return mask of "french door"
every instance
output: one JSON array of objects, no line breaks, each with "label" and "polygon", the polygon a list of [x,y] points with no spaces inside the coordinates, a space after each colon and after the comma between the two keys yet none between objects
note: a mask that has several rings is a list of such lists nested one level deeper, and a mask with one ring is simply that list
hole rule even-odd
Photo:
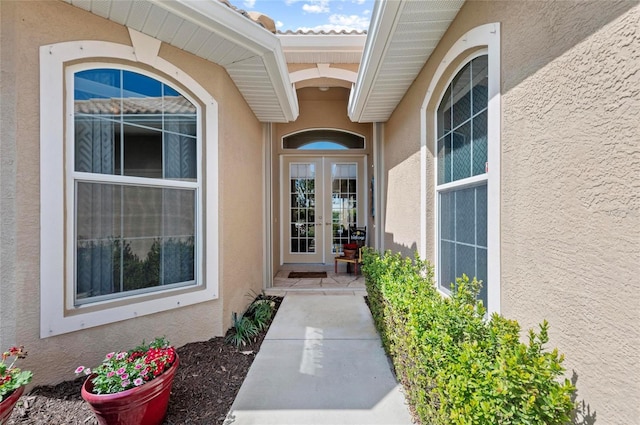
[{"label": "french door", "polygon": [[363,226],[366,221],[364,188],[366,179],[365,160],[363,156],[344,157],[318,156],[305,157],[295,156],[283,156],[281,163],[282,176],[281,193],[282,206],[281,251],[283,263],[318,263],[332,264],[334,256],[342,250],[342,245],[348,241],[348,230],[350,226]]}]

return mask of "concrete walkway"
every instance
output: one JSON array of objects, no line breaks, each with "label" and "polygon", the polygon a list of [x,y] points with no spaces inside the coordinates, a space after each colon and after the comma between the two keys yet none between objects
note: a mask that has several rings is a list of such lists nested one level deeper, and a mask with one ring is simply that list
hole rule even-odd
[{"label": "concrete walkway", "polygon": [[376,425],[413,424],[399,384],[395,381],[368,308],[362,296],[354,295],[289,294],[285,297],[226,419],[225,425],[308,425],[331,425],[348,424]]}]

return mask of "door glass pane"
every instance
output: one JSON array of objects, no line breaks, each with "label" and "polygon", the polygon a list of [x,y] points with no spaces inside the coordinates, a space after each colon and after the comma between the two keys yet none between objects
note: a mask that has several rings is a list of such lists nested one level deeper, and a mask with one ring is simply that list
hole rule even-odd
[{"label": "door glass pane", "polygon": [[335,254],[342,252],[344,244],[349,242],[349,227],[357,225],[357,166],[354,162],[347,164],[332,164],[331,169],[332,177],[332,198],[331,202],[332,214],[332,253]]},{"label": "door glass pane", "polygon": [[299,163],[297,164],[290,164],[290,181],[289,186],[291,191],[290,195],[291,199],[290,210],[291,223],[290,248],[290,253],[315,253],[315,171],[315,164],[311,163]]}]

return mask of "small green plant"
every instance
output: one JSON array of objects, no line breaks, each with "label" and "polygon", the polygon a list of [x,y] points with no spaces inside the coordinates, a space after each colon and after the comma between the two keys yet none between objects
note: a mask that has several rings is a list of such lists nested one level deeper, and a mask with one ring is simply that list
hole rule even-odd
[{"label": "small green plant", "polygon": [[260,330],[256,324],[248,317],[244,315],[239,316],[235,311],[232,315],[233,324],[225,340],[237,347],[244,346],[251,342],[259,333]]},{"label": "small green plant", "polygon": [[275,302],[267,299],[258,299],[249,306],[248,313],[250,314],[253,321],[259,330],[263,330],[268,327],[272,317],[275,305]]}]

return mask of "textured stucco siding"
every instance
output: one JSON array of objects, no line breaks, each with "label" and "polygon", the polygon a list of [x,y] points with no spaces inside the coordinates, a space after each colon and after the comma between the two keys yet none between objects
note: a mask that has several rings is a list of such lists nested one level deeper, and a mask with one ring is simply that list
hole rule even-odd
[{"label": "textured stucco siding", "polygon": [[[40,282],[48,278],[40,275],[40,189],[39,46],[71,40],[99,40],[127,45],[132,44],[126,28],[59,1],[39,2],[4,2],[0,4],[2,64],[2,126],[0,130],[2,166],[0,233],[2,237],[0,264],[2,279],[0,345],[24,344],[30,353],[22,367],[34,371],[34,384],[54,383],[73,378],[73,369],[80,364],[97,364],[107,352],[137,344],[142,340],[164,335],[177,346],[222,335],[230,324],[231,311],[242,311],[247,305],[249,291],[259,292],[262,287],[262,244],[254,242],[262,236],[261,191],[262,127],[223,68],[167,45],[162,45],[159,55],[183,70],[207,90],[219,104],[218,127],[205,130],[218,132],[219,176],[219,221],[220,247],[215,249],[220,261],[219,280],[220,299],[40,340]],[[247,208],[250,202],[257,208]]]},{"label": "textured stucco siding", "polygon": [[[426,255],[433,260],[433,143],[427,139],[426,182],[427,203],[426,222],[420,222],[418,187],[404,180],[419,178],[420,165],[412,158],[419,154],[419,113],[434,72],[453,43],[469,30],[487,23],[501,23],[501,189],[500,198],[501,314],[519,321],[524,330],[535,327],[545,318],[551,323],[550,347],[558,347],[566,356],[567,377],[576,381],[579,407],[575,423],[636,424],[640,415],[640,233],[640,9],[637,2],[469,2],[465,4],[385,127],[385,171],[388,179],[387,199],[386,248],[405,250],[418,242],[420,226],[427,235]],[[431,110],[436,106],[426,99]]]}]

